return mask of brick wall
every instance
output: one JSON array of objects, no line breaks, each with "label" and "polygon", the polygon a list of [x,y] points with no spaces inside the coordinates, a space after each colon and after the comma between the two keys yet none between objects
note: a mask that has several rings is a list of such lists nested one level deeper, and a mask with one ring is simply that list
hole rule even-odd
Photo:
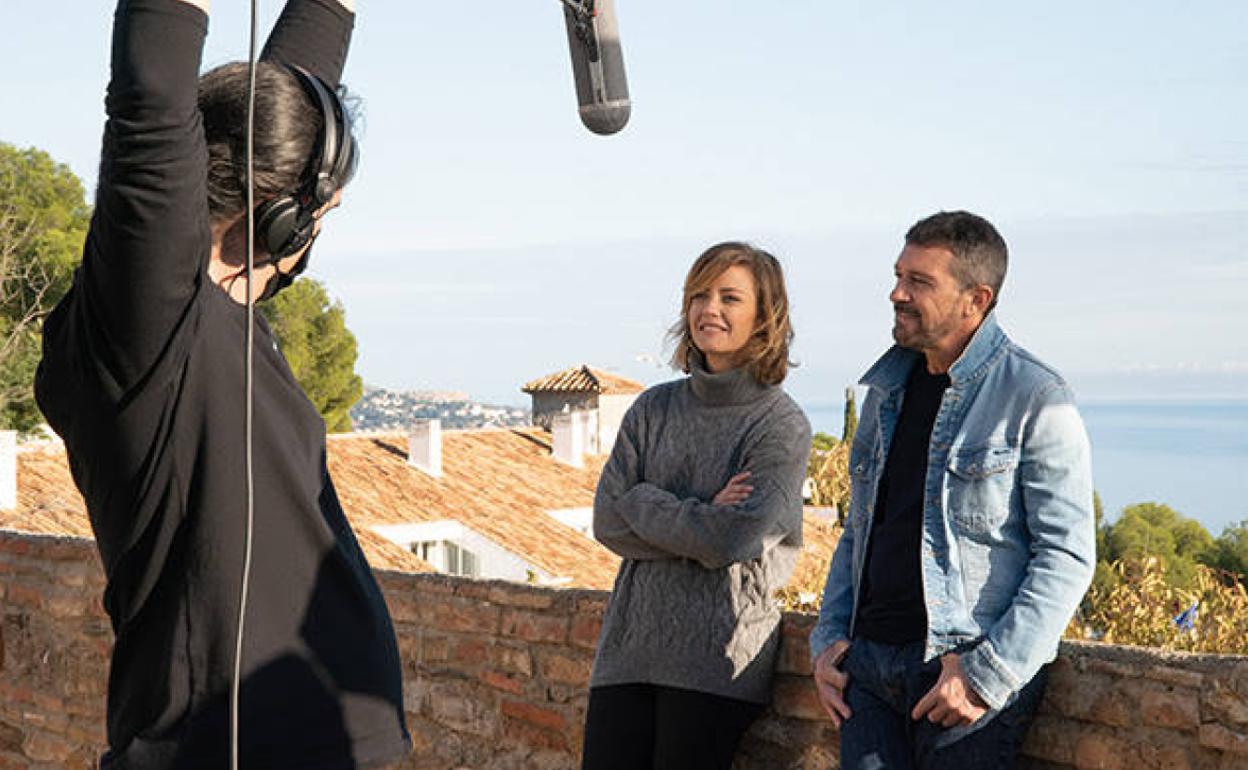
[{"label": "brick wall", "polygon": [[[401,767],[443,770],[557,770],[576,767],[587,681],[606,593],[379,572],[398,631],[409,723],[417,749]],[[1248,768],[1248,658],[1160,653],[1145,649],[1067,643],[1054,667],[1048,695],[1026,744],[1026,766],[1035,770],[1070,768],[1209,770]],[[90,541],[0,532],[0,770],[90,769],[102,745],[106,663],[112,634],[99,602],[103,585],[93,545]],[[809,683],[805,638],[813,618],[794,614],[786,619],[775,708],[753,728],[740,752],[737,768],[824,770],[835,766],[836,734],[824,718]]]}]

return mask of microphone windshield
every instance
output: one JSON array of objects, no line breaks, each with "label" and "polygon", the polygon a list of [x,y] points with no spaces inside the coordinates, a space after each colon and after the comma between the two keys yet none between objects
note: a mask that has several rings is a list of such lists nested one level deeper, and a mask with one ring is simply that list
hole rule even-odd
[{"label": "microphone windshield", "polygon": [[622,55],[614,0],[563,0],[564,9],[580,116],[583,123],[590,131],[602,135],[614,134],[625,126],[631,114],[631,108]]}]

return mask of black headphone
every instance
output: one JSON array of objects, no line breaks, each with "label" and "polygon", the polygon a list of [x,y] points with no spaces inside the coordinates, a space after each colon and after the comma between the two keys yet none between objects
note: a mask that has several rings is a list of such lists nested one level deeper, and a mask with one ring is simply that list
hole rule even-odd
[{"label": "black headphone", "polygon": [[287,64],[287,68],[300,83],[322,115],[321,131],[317,141],[319,152],[314,153],[315,165],[310,167],[312,172],[295,191],[275,198],[257,207],[254,220],[256,241],[270,256],[272,262],[297,253],[313,238],[316,212],[332,199],[337,190],[346,184],[354,174],[357,160],[355,143],[343,105],[335,92],[319,78],[299,66]]}]

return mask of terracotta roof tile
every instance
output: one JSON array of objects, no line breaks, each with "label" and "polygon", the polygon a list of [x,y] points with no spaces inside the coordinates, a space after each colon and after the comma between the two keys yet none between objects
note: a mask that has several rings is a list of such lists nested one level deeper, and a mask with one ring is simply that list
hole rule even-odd
[{"label": "terracotta roof tile", "polygon": [[549,435],[538,429],[445,430],[442,434],[443,477],[436,479],[407,464],[407,439],[402,433],[332,435],[328,442],[329,465],[342,505],[357,527],[455,520],[552,575],[570,578],[573,585],[598,588],[610,587],[620,560],[601,545],[549,516],[548,510],[590,507],[605,457],[585,457],[585,468],[572,468],[552,459]]},{"label": "terracotta roof tile", "polygon": [[588,366],[582,365],[536,379],[524,385],[521,390],[526,393],[543,392],[593,392],[605,395],[633,394],[642,392],[645,388],[641,383]]},{"label": "terracotta roof tile", "polygon": [[[443,476],[438,480],[407,464],[407,436],[397,433],[331,435],[327,443],[329,465],[340,500],[373,567],[424,573],[434,569],[414,554],[373,531],[374,526],[455,520],[550,574],[569,578],[572,586],[607,589],[611,586],[620,560],[600,544],[547,515],[550,510],[590,507],[605,457],[585,457],[585,468],[571,468],[552,459],[549,433],[536,429],[444,430],[443,436]],[[67,468],[63,449],[58,446],[20,449],[18,455],[19,502],[16,511],[0,512],[0,528],[64,535],[92,537],[85,509]],[[837,539],[836,527],[808,511],[805,516],[804,545],[794,580],[796,586],[820,586]]]}]

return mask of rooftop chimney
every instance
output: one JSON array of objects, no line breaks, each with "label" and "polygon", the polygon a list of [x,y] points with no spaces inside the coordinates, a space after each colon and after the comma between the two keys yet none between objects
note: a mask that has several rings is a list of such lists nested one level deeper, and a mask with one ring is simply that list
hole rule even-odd
[{"label": "rooftop chimney", "polygon": [[2,430],[0,434],[0,510],[12,510],[17,508],[17,432],[10,430]]},{"label": "rooftop chimney", "polygon": [[440,419],[421,419],[414,422],[409,435],[409,445],[408,464],[435,478],[442,478],[442,448]]},{"label": "rooftop chimney", "polygon": [[578,410],[555,415],[552,420],[552,456],[558,461],[570,466],[580,468],[583,464],[583,457],[585,445],[585,433],[583,425],[583,416]]}]

